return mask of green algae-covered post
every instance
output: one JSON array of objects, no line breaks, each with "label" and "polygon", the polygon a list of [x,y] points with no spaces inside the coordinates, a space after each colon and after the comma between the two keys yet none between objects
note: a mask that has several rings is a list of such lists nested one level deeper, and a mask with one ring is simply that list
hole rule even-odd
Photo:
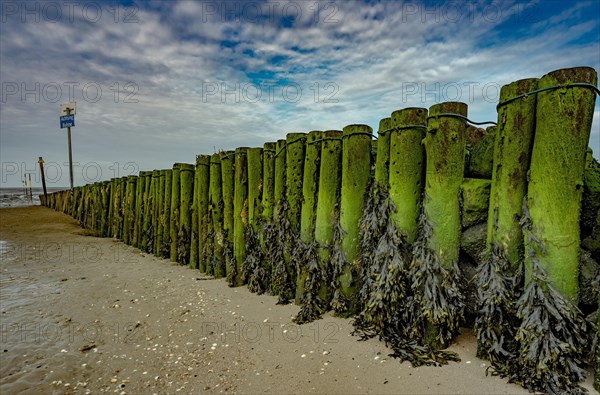
[{"label": "green algae-covered post", "polygon": [[236,274],[232,283],[236,287],[244,284],[244,280],[242,270],[242,265],[246,255],[245,231],[248,221],[248,173],[247,152],[248,148],[244,147],[240,147],[235,149],[235,175],[234,198],[234,227],[233,252],[236,269]]},{"label": "green algae-covered post", "polygon": [[180,163],[175,163],[172,169],[171,196],[170,219],[170,260],[176,262],[178,253],[177,248],[177,243],[179,231],[180,211],[180,194],[181,190],[180,181]]},{"label": "green algae-covered post", "polygon": [[[103,181],[101,185],[102,185],[101,193],[102,205],[101,223],[100,236],[105,237],[109,234],[107,233],[108,217],[109,201],[110,185],[110,181]],[[136,210],[137,208],[137,204],[138,200],[136,195]],[[137,243],[134,245],[137,246]]]},{"label": "green algae-covered post", "polygon": [[113,224],[114,228],[113,236],[118,239],[122,238],[121,237],[122,219],[122,196],[121,192],[122,188],[122,178],[117,178],[116,183],[114,203],[114,222]]},{"label": "green algae-covered post", "polygon": [[[321,149],[323,133],[322,131],[310,131],[306,138],[306,145],[303,174],[302,189],[301,215],[300,234],[300,239],[304,244],[309,244],[315,240],[315,226],[320,164]],[[305,291],[305,283],[308,272],[307,267],[300,262],[301,264],[297,274],[295,303],[300,304],[302,296]]]},{"label": "green algae-covered post", "polygon": [[425,136],[428,110],[424,108],[407,108],[392,112],[391,122],[393,130],[390,134],[389,192],[390,199],[394,203],[396,210],[392,215],[398,231],[406,237],[408,243],[413,243],[416,238],[423,186],[424,152],[422,141]]},{"label": "green algae-covered post", "polygon": [[[274,210],[273,215],[274,223],[279,227],[283,221],[282,203],[285,199],[286,169],[286,139],[280,139],[276,141],[276,150],[274,164]],[[272,291],[273,295],[279,295],[282,290],[276,275],[276,267],[272,267]],[[283,250],[284,246],[281,245],[277,247]],[[278,243],[284,243],[281,239]]]},{"label": "green algae-covered post", "polygon": [[390,152],[390,143],[392,128],[392,118],[384,118],[380,120],[379,125],[377,145],[377,149],[374,179],[379,185],[387,188],[389,180]]},{"label": "green algae-covered post", "polygon": [[272,220],[274,207],[274,182],[275,160],[274,156],[276,148],[276,143],[272,142],[268,142],[263,145],[263,171],[262,194],[262,199],[261,203],[262,207],[262,214],[264,221],[268,221]]},{"label": "green algae-covered post", "polygon": [[209,197],[210,155],[199,155],[197,158],[197,170],[198,174],[197,179],[198,196],[197,203],[198,229],[198,267],[201,272],[205,274],[208,263],[204,251],[207,240],[209,215]]},{"label": "green algae-covered post", "polygon": [[151,188],[151,177],[152,171],[147,171],[144,182],[145,186],[144,185],[143,206],[144,210],[142,216],[141,236],[140,241],[140,249],[145,252],[148,252],[149,237],[148,233],[150,228],[151,220],[151,215],[150,217],[151,210],[150,208],[152,203]]},{"label": "green algae-covered post", "polygon": [[357,296],[361,279],[354,277],[357,272],[359,253],[359,222],[362,215],[363,205],[366,193],[371,181],[371,140],[372,128],[367,125],[354,124],[343,127],[341,197],[340,202],[340,224],[343,231],[342,240],[342,247],[347,263],[343,269],[343,273],[339,278],[341,296],[345,299],[345,314],[353,314],[357,307]]},{"label": "green algae-covered post", "polygon": [[[540,92],[537,96],[535,133],[531,158],[527,196],[527,205],[531,222],[529,231],[525,235],[525,251],[534,251],[525,255],[526,275],[531,276],[532,259],[537,259],[543,269],[547,271],[549,280],[557,290],[574,304],[578,304],[578,287],[580,240],[580,216],[586,149],[588,145],[594,109],[595,95],[594,91],[586,87],[569,87]],[[573,83],[585,83],[597,86],[597,74],[593,68],[580,67],[554,71],[542,77],[537,85],[539,89]]]},{"label": "green algae-covered post", "polygon": [[268,238],[272,238],[272,229],[274,209],[275,205],[274,200],[275,155],[276,151],[276,142],[268,142],[263,145],[263,171],[262,194],[262,226],[260,230],[260,244],[262,252],[262,260],[260,264],[264,267],[267,272],[264,276],[267,278],[264,285],[266,290],[271,290],[272,286],[271,275],[273,270],[272,265],[272,261],[268,255],[270,250],[274,247]]},{"label": "green algae-covered post", "polygon": [[[290,226],[290,230],[293,242],[295,242],[295,238],[299,237],[300,229],[302,202],[302,188],[304,161],[305,151],[306,133],[288,133],[286,136],[286,175],[285,196],[288,203],[288,219]],[[294,299],[296,295],[295,288],[297,280],[297,263],[292,258],[290,254],[294,252],[294,246],[290,246],[291,248],[284,254],[284,258],[288,275],[291,280],[291,288],[286,290],[286,299]],[[299,298],[295,301],[299,304]]]},{"label": "green algae-covered post", "polygon": [[220,153],[221,165],[221,174],[222,196],[223,203],[222,210],[222,223],[221,227],[223,236],[222,243],[223,256],[222,265],[219,269],[221,276],[225,276],[229,279],[231,276],[232,267],[228,267],[233,264],[233,251],[234,229],[234,192],[235,176],[234,172],[235,166],[235,151],[226,151]]},{"label": "green algae-covered post", "polygon": [[258,224],[260,212],[262,195],[263,175],[263,148],[248,148],[247,153],[248,191],[248,225],[252,226],[254,231],[258,233]]},{"label": "green algae-covered post", "polygon": [[192,207],[195,171],[195,167],[193,164],[183,163],[180,166],[180,221],[179,219],[177,262],[184,264],[189,264],[190,244],[191,240],[192,214]]},{"label": "green algae-covered post", "polygon": [[[115,196],[116,182],[116,178],[110,178],[109,207],[107,229],[107,237],[114,237],[114,221],[115,213],[114,215],[115,203]],[[59,193],[56,193],[57,198],[59,195]],[[57,207],[54,208],[57,209]]]},{"label": "green algae-covered post", "polygon": [[142,225],[143,237],[143,252],[151,252],[153,247],[153,239],[154,235],[153,224],[153,208],[155,200],[154,193],[154,189],[155,187],[153,177],[153,171],[149,171],[146,181],[146,199],[144,217],[144,221]]},{"label": "green algae-covered post", "polygon": [[517,270],[523,259],[523,244],[522,227],[520,223],[522,215],[523,199],[527,190],[527,173],[529,168],[531,148],[535,129],[535,121],[536,95],[528,95],[512,101],[506,101],[537,89],[538,78],[520,80],[506,85],[501,88],[498,110],[498,124],[496,128],[496,134],[487,227],[487,235],[486,250],[490,252],[493,245],[501,246],[505,257],[513,270]]},{"label": "green algae-covered post", "polygon": [[162,236],[164,232],[165,223],[164,219],[165,207],[165,195],[166,171],[167,170],[163,169],[159,171],[159,176],[158,189],[157,200],[158,208],[157,212],[158,216],[157,221],[157,226],[154,245],[154,255],[158,257],[162,257],[162,251],[163,241]]},{"label": "green algae-covered post", "polygon": [[159,220],[160,200],[160,170],[156,169],[152,171],[152,193],[153,197],[152,212],[152,242],[149,246],[150,252],[156,254],[157,246],[157,232]]},{"label": "green algae-covered post", "polygon": [[[331,130],[323,133],[323,138],[321,151],[318,192],[315,225],[315,240],[320,246],[320,256],[319,263],[323,265],[330,265],[330,252],[328,248],[332,243],[335,227],[339,214],[338,204],[340,199],[341,183],[342,132],[342,131]],[[321,283],[319,294],[320,299],[326,303],[330,300],[332,290],[328,289],[329,285],[324,279]]]},{"label": "green algae-covered post", "polygon": [[[431,234],[425,237],[426,246],[443,269],[450,274],[455,269],[458,262],[460,243],[461,227],[459,194],[464,175],[466,142],[465,134],[466,124],[464,120],[455,116],[467,117],[467,104],[458,102],[446,102],[430,106],[426,136],[423,141],[426,153],[426,171],[424,208],[425,216],[431,228]],[[434,323],[427,319],[424,337],[425,343],[435,348],[444,348],[449,336],[442,336]],[[456,317],[448,317],[448,326],[454,330]],[[434,267],[430,276],[443,277]],[[434,289],[435,293],[444,291]],[[438,278],[437,283],[445,280]],[[449,300],[444,304],[452,304]],[[439,317],[443,321],[447,317]]]},{"label": "green algae-covered post", "polygon": [[210,163],[210,209],[213,237],[213,250],[211,258],[210,256],[211,263],[207,269],[207,273],[213,275],[217,278],[223,277],[224,256],[223,253],[223,208],[222,201],[223,201],[222,190],[221,157],[217,152],[211,156]]},{"label": "green algae-covered post", "polygon": [[436,253],[444,268],[449,268],[458,262],[461,230],[459,193],[464,174],[465,136],[466,124],[464,120],[453,117],[437,114],[455,114],[467,117],[467,104],[458,102],[446,102],[434,105],[430,109],[427,134],[423,141],[426,151],[426,171],[425,200],[424,205],[427,218],[431,223],[433,233],[428,241],[429,248]]},{"label": "green algae-covered post", "polygon": [[160,257],[162,252],[160,251],[162,243],[161,237],[163,224],[162,219],[164,212],[164,197],[165,175],[165,170],[158,170],[157,186],[155,192],[155,209],[154,211],[156,218],[154,222],[155,224],[154,235],[154,245],[153,252],[155,256]]},{"label": "green algae-covered post", "polygon": [[[122,176],[119,180],[119,186],[120,184],[119,193],[119,197],[120,201],[119,210],[120,219],[119,224],[119,240],[123,240],[124,236],[125,226],[124,227],[125,216],[126,198],[126,194],[127,180],[128,176]],[[80,209],[84,206],[80,205]]]},{"label": "green algae-covered post", "polygon": [[127,177],[125,200],[124,230],[123,234],[124,236],[123,239],[124,243],[131,245],[132,243],[132,239],[134,223],[135,215],[135,192],[137,180],[137,176],[131,175]]},{"label": "green algae-covered post", "polygon": [[164,193],[163,216],[162,220],[163,224],[163,232],[157,236],[161,239],[161,256],[164,258],[170,258],[170,212],[171,204],[172,182],[172,169],[165,169],[165,189]]},{"label": "green algae-covered post", "polygon": [[199,224],[198,207],[199,191],[198,193],[200,171],[199,156],[197,154],[196,159],[194,178],[193,196],[191,208],[191,233],[189,257],[189,263],[191,269],[199,269],[198,250],[199,245],[198,240],[198,228]]},{"label": "green algae-covered post", "polygon": [[138,180],[136,184],[136,198],[135,217],[133,231],[133,241],[132,245],[139,248],[140,246],[141,221],[143,213],[143,197],[145,182],[145,171],[140,171],[138,176]]}]

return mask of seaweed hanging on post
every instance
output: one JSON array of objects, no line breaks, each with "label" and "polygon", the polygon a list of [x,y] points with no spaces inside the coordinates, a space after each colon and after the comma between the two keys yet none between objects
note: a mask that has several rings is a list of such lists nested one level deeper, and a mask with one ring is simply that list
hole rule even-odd
[{"label": "seaweed hanging on post", "polygon": [[577,384],[585,378],[584,362],[586,350],[585,334],[586,330],[586,323],[580,310],[554,287],[546,271],[538,258],[547,254],[547,250],[538,236],[538,232],[529,215],[528,207],[524,203],[522,225],[527,247],[525,253],[531,266],[528,272],[527,284],[521,296],[516,303],[517,315],[521,322],[515,337],[519,344],[518,357],[514,360],[505,363],[517,366],[510,376],[510,381],[515,382],[532,391],[539,391],[555,394],[569,393],[574,394],[582,394],[587,392]]},{"label": "seaweed hanging on post", "polygon": [[275,242],[276,249],[275,254],[269,257],[269,266],[273,268],[273,278],[272,283],[273,289],[276,289],[279,297],[277,304],[285,304],[289,303],[293,296],[289,289],[293,289],[293,280],[289,273],[286,261],[285,256],[292,256],[292,252],[296,247],[297,242],[293,235],[288,214],[289,206],[286,198],[282,197],[275,210],[274,220]]},{"label": "seaweed hanging on post", "polygon": [[408,276],[408,262],[410,262],[410,251],[406,250],[406,241],[399,233],[395,225],[392,214],[396,209],[389,199],[386,189],[377,183],[373,183],[360,224],[361,256],[361,265],[364,269],[363,278],[363,285],[360,291],[360,304],[361,312],[354,322],[355,329],[367,333],[373,331],[379,333],[387,327],[390,331],[392,326],[397,327],[399,308],[410,292],[410,287],[407,282]]},{"label": "seaweed hanging on post", "polygon": [[458,332],[463,315],[464,305],[464,298],[459,284],[456,280],[461,278],[458,267],[455,263],[447,269],[438,256],[429,246],[429,241],[433,234],[432,226],[427,217],[424,206],[419,221],[419,236],[414,244],[413,255],[409,270],[410,274],[411,287],[414,299],[414,314],[412,329],[412,333],[423,333],[423,339],[425,343],[433,348],[442,348],[449,344]]},{"label": "seaweed hanging on post", "polygon": [[298,324],[308,323],[320,318],[327,308],[327,301],[322,299],[319,293],[321,281],[328,279],[330,277],[326,270],[327,266],[319,262],[320,258],[319,251],[320,246],[317,241],[313,240],[309,243],[305,243],[300,240],[296,253],[296,258],[306,274],[304,281],[304,290],[302,294],[300,302],[301,308],[293,321]]},{"label": "seaweed hanging on post", "polygon": [[518,298],[518,288],[521,283],[521,271],[511,275],[510,262],[504,254],[504,247],[494,243],[488,256],[478,267],[476,277],[478,302],[477,309],[478,313],[475,323],[475,331],[478,342],[478,357],[489,360],[498,375],[510,375],[509,368],[515,364],[507,364],[506,361],[512,361],[516,356],[518,345],[515,340],[516,330],[518,326],[515,303]]}]

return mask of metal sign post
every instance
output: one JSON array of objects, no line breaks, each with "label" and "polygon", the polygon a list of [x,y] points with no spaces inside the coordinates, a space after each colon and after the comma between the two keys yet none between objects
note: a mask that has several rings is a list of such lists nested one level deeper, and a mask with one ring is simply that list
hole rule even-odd
[{"label": "metal sign post", "polygon": [[61,106],[61,116],[60,118],[61,128],[67,128],[68,138],[69,162],[70,186],[71,192],[72,194],[74,186],[73,183],[73,173],[72,156],[71,133],[71,126],[75,127],[74,116],[76,113],[76,104],[74,101],[73,103],[63,104]]}]

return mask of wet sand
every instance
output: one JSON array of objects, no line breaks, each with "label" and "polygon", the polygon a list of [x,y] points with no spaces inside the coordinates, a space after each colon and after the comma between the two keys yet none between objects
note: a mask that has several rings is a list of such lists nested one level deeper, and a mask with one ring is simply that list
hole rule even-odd
[{"label": "wet sand", "polygon": [[[229,288],[224,280],[212,280],[196,271],[146,254],[115,240],[90,237],[72,218],[43,207],[0,209],[1,283],[0,394],[119,393],[139,394],[164,393],[312,393],[343,394],[359,393],[418,394],[528,394],[526,390],[497,377],[486,377],[487,363],[475,357],[476,343],[471,331],[466,329],[451,348],[460,354],[462,361],[442,367],[413,367],[388,357],[389,350],[376,339],[362,342],[352,335],[351,320],[328,316],[314,323],[297,326],[290,321],[300,309],[295,305],[279,306],[273,296],[251,294],[245,287]],[[585,387],[591,388],[589,378]]]}]

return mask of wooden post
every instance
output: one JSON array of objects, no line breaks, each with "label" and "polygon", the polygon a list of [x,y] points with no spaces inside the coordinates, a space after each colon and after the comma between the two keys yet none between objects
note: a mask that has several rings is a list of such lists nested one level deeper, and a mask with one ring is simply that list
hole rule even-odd
[{"label": "wooden post", "polygon": [[199,269],[199,244],[198,240],[199,232],[199,223],[198,206],[199,194],[198,187],[199,189],[200,164],[199,165],[200,156],[197,154],[196,159],[194,177],[193,195],[191,213],[191,235],[189,259],[190,259],[190,268],[195,269]]},{"label": "wooden post", "polygon": [[[578,285],[580,242],[580,216],[586,149],[588,145],[594,109],[595,94],[591,89],[583,87],[572,87],[541,92],[537,96],[535,133],[529,173],[529,182],[527,194],[527,205],[531,222],[530,230],[525,234],[525,256],[526,282],[531,277],[532,259],[538,260],[541,266],[548,274],[548,279],[556,289],[574,305],[578,304]],[[585,83],[597,86],[597,74],[593,68],[585,67],[557,70],[543,76],[539,81],[538,88],[542,88],[573,83]]]},{"label": "wooden post", "polygon": [[158,257],[162,257],[163,256],[162,252],[163,240],[162,236],[164,232],[165,224],[164,218],[165,202],[165,197],[166,169],[159,170],[157,201],[158,206],[157,213],[157,226],[155,239],[154,246],[154,255]]},{"label": "wooden post", "polygon": [[[321,150],[321,160],[319,172],[319,182],[317,203],[315,225],[315,240],[320,246],[320,264],[330,266],[330,250],[335,228],[339,219],[339,207],[341,188],[342,131],[331,130],[324,132]],[[330,284],[324,278],[321,282],[319,294],[320,299],[327,305],[331,298],[333,290],[329,289]],[[326,272],[332,272],[331,268],[327,268]]]},{"label": "wooden post", "polygon": [[180,166],[180,214],[178,234],[178,241],[177,262],[185,265],[189,264],[190,249],[191,241],[191,233],[192,207],[194,183],[195,167],[193,164],[183,163]]},{"label": "wooden post", "polygon": [[340,294],[345,299],[341,302],[345,309],[344,314],[355,314],[357,306],[357,296],[361,279],[356,278],[359,254],[359,225],[366,193],[371,181],[371,140],[372,128],[366,125],[349,125],[343,128],[342,170],[340,216],[340,225],[344,232],[342,239],[342,247],[347,263],[343,269],[343,273],[339,278]]},{"label": "wooden post", "polygon": [[231,285],[235,276],[235,263],[233,257],[234,231],[234,195],[235,173],[235,151],[226,151],[220,153],[221,165],[221,175],[220,182],[222,186],[222,195],[223,203],[222,210],[221,231],[223,235],[222,250],[222,268],[218,269],[222,272],[221,276],[227,276],[228,283]]},{"label": "wooden post", "polygon": [[392,124],[392,118],[384,118],[380,120],[378,133],[376,162],[374,178],[378,185],[388,188],[389,179],[390,153],[390,139]]},{"label": "wooden post", "polygon": [[406,237],[408,243],[413,243],[417,235],[417,228],[421,205],[421,199],[423,187],[424,151],[422,141],[425,136],[428,110],[424,108],[407,108],[392,112],[390,142],[389,195],[397,211],[392,214],[398,231]]},{"label": "wooden post", "polygon": [[535,112],[537,95],[529,95],[502,105],[508,99],[536,90],[538,85],[538,78],[520,80],[503,86],[500,91],[500,105],[498,109],[498,124],[496,130],[496,134],[487,227],[487,238],[486,247],[489,254],[494,245],[501,248],[513,271],[519,270],[523,260],[523,241],[521,220],[522,216],[523,199],[527,190],[527,173],[529,168],[531,148],[535,129]]},{"label": "wooden post", "polygon": [[[281,139],[276,141],[276,148],[274,166],[274,207],[273,218],[275,227],[280,227],[284,220],[284,213],[282,209],[283,202],[285,198],[286,168],[286,139]],[[284,275],[288,275],[285,269],[285,263],[282,259],[281,262],[272,262],[272,291],[273,295],[280,295],[283,289],[286,285]],[[282,256],[285,248],[284,241],[278,238],[276,248],[281,252]],[[280,263],[284,268],[278,272],[277,263]],[[285,302],[284,298],[280,297],[281,302]]]},{"label": "wooden post", "polygon": [[[315,232],[316,210],[318,199],[318,189],[321,151],[323,131],[310,131],[306,138],[306,143],[303,173],[301,211],[300,236],[300,240],[307,245],[311,243],[315,240]],[[295,303],[300,305],[305,289],[305,284],[308,273],[308,269],[305,262],[299,262],[297,273]]]},{"label": "wooden post", "polygon": [[164,188],[163,221],[163,232],[158,236],[161,240],[161,245],[160,249],[162,258],[170,259],[170,247],[171,243],[170,234],[170,227],[172,191],[173,172],[172,169],[166,169],[164,179]]},{"label": "wooden post", "polygon": [[180,195],[181,191],[180,178],[180,163],[174,163],[172,170],[171,197],[170,218],[170,261],[177,262],[178,251],[177,246],[178,248],[177,240],[178,240],[180,216]]},{"label": "wooden post", "polygon": [[248,223],[248,183],[247,152],[248,148],[244,147],[240,147],[235,149],[235,175],[234,198],[234,239],[233,248],[236,270],[236,274],[233,278],[233,286],[239,286],[244,284],[244,280],[242,270],[242,265],[246,255],[245,228]]},{"label": "wooden post", "polygon": [[213,252],[211,258],[211,263],[207,269],[207,273],[215,276],[215,278],[221,278],[225,274],[223,270],[224,265],[223,244],[223,206],[221,202],[223,201],[222,189],[221,166],[221,159],[220,154],[216,153],[211,156],[210,165],[210,212],[212,220],[213,244]]},{"label": "wooden post", "polygon": [[[285,194],[288,205],[287,217],[290,227],[291,242],[295,244],[300,235],[300,231],[302,200],[302,188],[304,161],[305,151],[306,133],[288,133],[286,136],[286,175]],[[294,250],[298,246],[290,245],[284,256],[287,271],[291,287],[286,287],[285,292],[285,299],[290,300],[295,299],[296,295],[297,271],[297,261],[291,258]],[[299,299],[295,301],[299,303]]]},{"label": "wooden post", "polygon": [[197,204],[198,226],[198,243],[199,269],[202,273],[206,273],[207,266],[209,263],[207,258],[204,253],[209,229],[208,225],[209,219],[209,191],[210,169],[210,155],[199,155],[197,159],[198,183],[198,197]]},{"label": "wooden post", "polygon": [[[430,107],[426,137],[423,141],[426,152],[426,170],[424,210],[425,216],[431,228],[431,234],[426,236],[425,245],[428,251],[432,254],[431,258],[439,263],[439,267],[433,266],[427,275],[432,276],[424,281],[440,284],[444,281],[442,271],[450,272],[458,264],[461,230],[459,192],[463,180],[466,144],[465,133],[467,124],[463,119],[443,114],[451,114],[467,117],[467,105],[459,102],[445,102]],[[438,325],[443,322],[432,322],[431,318],[426,318],[424,342],[434,348],[444,348],[451,339],[449,335],[441,335]],[[456,317],[439,317],[453,333],[457,328]],[[415,259],[420,262],[421,254],[416,253]],[[444,292],[436,286],[434,292]],[[447,299],[445,303],[449,305],[453,302]],[[412,266],[418,266],[426,263],[417,263]]]},{"label": "wooden post", "polygon": [[123,239],[124,243],[131,245],[132,241],[133,231],[135,215],[135,193],[137,180],[137,176],[133,175],[127,176],[125,199],[124,226]]}]

